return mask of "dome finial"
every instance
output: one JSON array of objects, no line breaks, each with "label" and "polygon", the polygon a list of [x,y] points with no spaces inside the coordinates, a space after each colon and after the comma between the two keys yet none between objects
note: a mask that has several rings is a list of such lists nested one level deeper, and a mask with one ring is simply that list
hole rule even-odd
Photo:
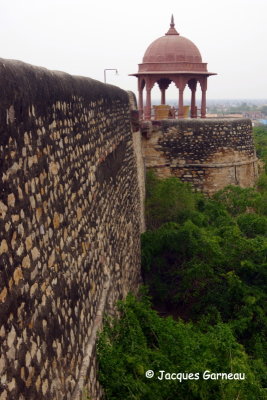
[{"label": "dome finial", "polygon": [[179,34],[176,30],[174,26],[175,26],[174,22],[174,18],[172,13],[171,18],[171,20],[170,27],[168,31],[165,35],[179,35]]}]

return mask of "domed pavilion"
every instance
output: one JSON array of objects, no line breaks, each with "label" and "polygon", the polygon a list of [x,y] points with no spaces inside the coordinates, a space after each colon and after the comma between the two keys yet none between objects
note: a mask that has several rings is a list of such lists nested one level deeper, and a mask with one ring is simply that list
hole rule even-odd
[{"label": "domed pavilion", "polygon": [[[147,120],[151,120],[151,91],[155,83],[158,83],[161,93],[161,104],[166,105],[166,91],[171,82],[174,82],[179,92],[178,109],[178,118],[184,118],[184,105],[183,94],[187,84],[191,91],[191,106],[190,114],[191,118],[197,118],[196,97],[197,82],[199,82],[202,94],[201,101],[201,118],[206,118],[206,102],[207,78],[217,73],[207,72],[207,63],[203,63],[201,55],[198,49],[194,43],[188,39],[180,35],[175,28],[174,19],[172,15],[169,30],[165,35],[152,42],[144,54],[143,61],[139,66],[139,72],[130,75],[138,77],[138,105],[141,118]],[[143,101],[143,91],[146,87],[146,103],[144,108]]]}]

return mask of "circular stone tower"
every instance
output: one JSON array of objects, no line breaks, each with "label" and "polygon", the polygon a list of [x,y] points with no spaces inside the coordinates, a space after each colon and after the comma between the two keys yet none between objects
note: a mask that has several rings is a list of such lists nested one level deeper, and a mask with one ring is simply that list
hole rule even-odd
[{"label": "circular stone tower", "polygon": [[[258,166],[253,139],[251,119],[230,118],[212,119],[206,118],[206,101],[207,79],[210,75],[216,75],[207,71],[207,64],[202,62],[201,54],[195,44],[188,39],[179,35],[174,26],[174,21],[172,16],[170,27],[166,34],[152,42],[146,51],[137,73],[131,75],[138,77],[139,113],[141,130],[143,135],[142,144],[146,168],[153,168],[159,177],[175,176],[185,182],[191,183],[196,189],[211,195],[228,185],[238,185],[242,187],[249,187],[254,185],[258,175]],[[151,91],[155,83],[159,85],[161,92],[161,104],[165,105],[165,91],[173,80],[179,92],[178,110],[178,119],[168,117],[151,119]],[[191,118],[184,119],[183,106],[183,91],[187,84],[191,90]],[[197,83],[199,83],[202,91],[201,114],[202,119],[197,119],[195,96]],[[143,91],[146,87],[146,104],[143,108]]]}]

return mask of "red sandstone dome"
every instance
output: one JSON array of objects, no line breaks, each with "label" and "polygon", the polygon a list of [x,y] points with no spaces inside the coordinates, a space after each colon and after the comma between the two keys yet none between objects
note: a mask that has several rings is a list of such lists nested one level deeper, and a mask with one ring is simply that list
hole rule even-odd
[{"label": "red sandstone dome", "polygon": [[152,42],[145,52],[142,63],[139,66],[139,72],[135,76],[141,73],[151,73],[153,74],[157,72],[179,73],[197,72],[203,74],[207,74],[207,64],[202,62],[202,58],[200,52],[194,43],[188,39],[180,35],[175,28],[173,16],[172,17],[170,27],[166,34]]},{"label": "red sandstone dome", "polygon": [[174,24],[172,20],[171,26],[168,32],[163,36],[153,41],[147,49],[143,58],[143,63],[166,62],[177,62],[202,63],[201,55],[198,49],[193,42],[179,34],[174,27]]},{"label": "red sandstone dome", "polygon": [[[206,76],[215,75],[215,73],[208,72],[207,67],[207,63],[203,63],[200,52],[195,44],[190,40],[180,35],[175,28],[174,19],[172,15],[169,31],[165,35],[157,39],[150,44],[145,53],[141,64],[139,64],[139,68],[137,73],[130,75],[140,77],[145,74],[150,76],[158,74],[188,74],[196,74]],[[169,76],[172,81],[173,79]]]}]

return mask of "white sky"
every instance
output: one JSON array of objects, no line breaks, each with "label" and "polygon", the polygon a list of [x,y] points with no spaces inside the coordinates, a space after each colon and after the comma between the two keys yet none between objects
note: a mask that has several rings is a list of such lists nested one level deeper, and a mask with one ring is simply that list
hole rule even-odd
[{"label": "white sky", "polygon": [[[86,76],[103,81],[104,68],[117,68],[119,72],[118,76],[112,71],[107,71],[107,82],[119,86],[123,89],[137,91],[137,79],[127,75],[137,71],[145,50],[152,41],[165,34],[169,28],[170,18],[173,12],[177,31],[195,43],[201,52],[203,61],[208,63],[208,71],[217,72],[219,76],[209,77],[207,97],[211,99],[236,98],[267,98],[267,0],[158,0],[111,0],[107,1],[99,0],[0,0],[0,57],[20,60],[33,64],[78,75]],[[171,88],[166,97],[178,97],[177,91]],[[159,93],[154,89],[154,98]]]}]

